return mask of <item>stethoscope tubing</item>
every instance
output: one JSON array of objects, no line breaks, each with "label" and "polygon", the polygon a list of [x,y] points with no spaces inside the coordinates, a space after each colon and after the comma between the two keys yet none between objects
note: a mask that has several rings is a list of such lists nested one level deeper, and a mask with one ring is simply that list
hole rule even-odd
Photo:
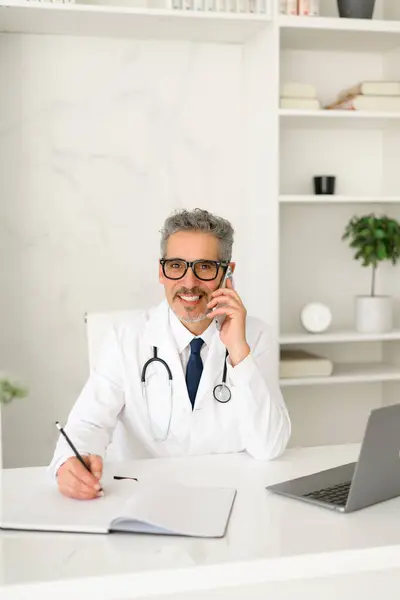
[{"label": "stethoscope tubing", "polygon": [[[172,386],[173,382],[173,378],[171,370],[167,362],[158,356],[158,350],[156,346],[153,346],[153,357],[146,361],[142,369],[141,378],[142,390],[145,401],[147,416],[153,438],[157,442],[164,442],[168,437],[171,423],[173,408],[173,391]],[[146,372],[149,365],[154,362],[160,362],[166,370],[168,374],[170,393],[170,413],[169,420],[165,435],[160,438],[155,433],[148,403],[146,388]],[[231,392],[229,387],[226,383],[227,373],[227,364],[228,350],[226,350],[224,364],[222,382],[214,387],[213,392],[214,399],[221,404],[225,404],[231,400]],[[225,393],[226,400],[221,399]],[[219,393],[220,398],[217,397]]]}]

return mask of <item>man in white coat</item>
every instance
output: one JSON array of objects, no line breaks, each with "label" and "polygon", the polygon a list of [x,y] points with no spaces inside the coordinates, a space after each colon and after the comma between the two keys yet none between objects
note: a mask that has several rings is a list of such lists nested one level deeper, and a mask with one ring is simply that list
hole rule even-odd
[{"label": "man in white coat", "polygon": [[[233,229],[229,222],[204,210],[197,209],[191,212],[184,210],[172,214],[166,221],[162,231],[159,279],[165,290],[166,300],[156,307],[147,311],[133,311],[132,316],[112,330],[101,355],[70,414],[65,431],[90,468],[90,473],[82,465],[61,436],[58,442],[50,468],[57,480],[59,490],[66,496],[82,499],[90,499],[102,494],[100,482],[104,457],[111,440],[120,460],[148,457],[161,457],[246,451],[256,459],[273,459],[283,452],[290,436],[290,421],[273,368],[274,349],[266,324],[247,315],[246,310],[230,279],[223,276],[236,267],[232,261]],[[166,362],[151,361],[143,378],[143,369],[147,361],[155,357]],[[223,382],[227,383],[223,389],[215,387]]]}]

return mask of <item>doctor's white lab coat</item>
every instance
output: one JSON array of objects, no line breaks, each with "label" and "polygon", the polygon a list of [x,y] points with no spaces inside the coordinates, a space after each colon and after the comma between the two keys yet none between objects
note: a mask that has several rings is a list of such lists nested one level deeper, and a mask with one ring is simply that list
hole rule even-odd
[{"label": "doctor's white lab coat", "polygon": [[[166,301],[148,311],[134,311],[126,320],[112,327],[99,359],[70,414],[65,430],[81,454],[97,454],[104,457],[112,439],[113,460],[127,460],[136,458],[178,456],[246,451],[256,459],[272,459],[283,452],[290,436],[291,428],[290,421],[273,368],[273,346],[266,326],[258,319],[247,316],[246,337],[252,353],[234,368],[227,359],[227,381],[232,393],[231,401],[222,405],[213,398],[213,387],[222,381],[226,349],[220,340],[218,331],[214,334],[204,366],[193,411],[189,398],[180,357],[169,324],[169,306]],[[172,372],[173,407],[169,436],[164,442],[155,441],[150,426],[142,389],[141,376],[143,365],[153,355],[153,346],[158,348],[158,356],[167,362]],[[170,398],[167,372],[158,362],[147,369],[146,378],[147,398],[155,437],[164,438],[170,416]],[[61,436],[49,469],[54,476],[63,462],[74,454]]]}]

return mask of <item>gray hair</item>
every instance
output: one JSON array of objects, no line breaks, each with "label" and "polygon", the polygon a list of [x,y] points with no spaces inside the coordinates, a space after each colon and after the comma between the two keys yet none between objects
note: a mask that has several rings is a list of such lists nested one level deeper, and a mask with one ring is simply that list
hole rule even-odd
[{"label": "gray hair", "polygon": [[176,211],[167,218],[161,231],[161,255],[164,259],[166,255],[167,244],[169,237],[175,233],[182,231],[193,231],[212,234],[219,240],[220,252],[219,259],[223,261],[230,261],[232,256],[232,251],[234,230],[229,221],[200,208],[189,211],[184,209]]}]

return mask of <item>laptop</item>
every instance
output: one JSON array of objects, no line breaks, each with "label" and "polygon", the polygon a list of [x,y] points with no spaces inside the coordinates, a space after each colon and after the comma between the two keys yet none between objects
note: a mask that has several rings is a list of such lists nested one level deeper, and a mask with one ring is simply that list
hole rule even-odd
[{"label": "laptop", "polygon": [[350,512],[400,496],[400,403],[371,411],[364,435],[358,461],[266,487],[270,491],[344,513]]}]

